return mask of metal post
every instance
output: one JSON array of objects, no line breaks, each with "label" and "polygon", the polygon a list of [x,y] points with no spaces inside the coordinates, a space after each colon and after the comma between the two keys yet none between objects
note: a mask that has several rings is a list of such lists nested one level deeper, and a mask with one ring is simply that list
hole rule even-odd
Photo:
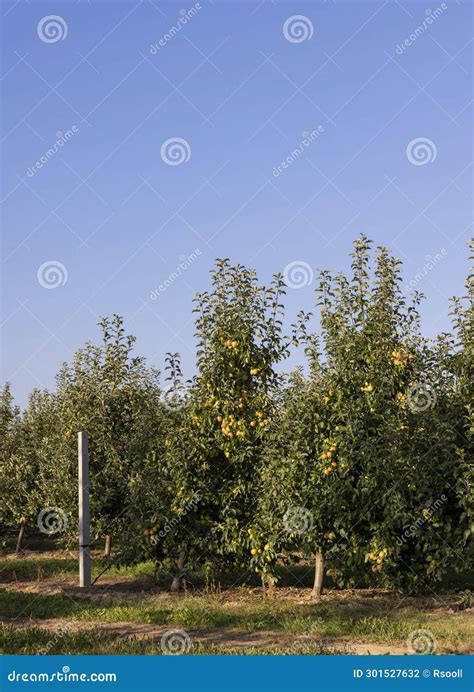
[{"label": "metal post", "polygon": [[79,583],[80,587],[91,587],[91,566],[90,543],[90,522],[89,499],[89,464],[88,441],[88,435],[87,431],[78,432],[78,464],[79,496]]}]

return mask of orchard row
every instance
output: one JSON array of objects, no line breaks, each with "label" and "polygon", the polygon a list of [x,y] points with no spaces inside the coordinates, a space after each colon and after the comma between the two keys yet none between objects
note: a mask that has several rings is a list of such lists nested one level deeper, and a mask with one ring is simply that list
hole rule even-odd
[{"label": "orchard row", "polygon": [[[211,291],[196,295],[197,376],[184,382],[177,353],[167,356],[165,385],[161,386],[159,373],[133,354],[134,338],[126,335],[120,316],[101,320],[102,343],[88,343],[59,371],[54,391],[33,391],[24,412],[16,408],[7,385],[1,399],[1,478],[5,525],[33,527],[77,541],[77,466],[76,431],[87,429],[90,437],[91,517],[94,537],[112,536],[115,557],[125,563],[150,559],[175,571],[172,588],[177,590],[186,571],[198,567],[211,572],[229,567],[258,572],[264,584],[274,584],[279,566],[306,558],[316,560],[314,596],[319,597],[324,570],[340,585],[376,584],[417,590],[443,579],[449,571],[465,570],[472,555],[473,513],[473,276],[468,277],[466,297],[451,301],[452,331],[429,341],[420,334],[419,294],[408,298],[401,289],[401,264],[382,247],[372,256],[370,242],[363,236],[354,243],[350,276],[321,271],[317,279],[314,316],[301,312],[288,330],[284,310],[285,282],[278,274],[268,287],[260,285],[253,271],[225,260],[216,261]],[[304,366],[289,375],[281,374],[283,362],[294,348],[304,354]]]}]

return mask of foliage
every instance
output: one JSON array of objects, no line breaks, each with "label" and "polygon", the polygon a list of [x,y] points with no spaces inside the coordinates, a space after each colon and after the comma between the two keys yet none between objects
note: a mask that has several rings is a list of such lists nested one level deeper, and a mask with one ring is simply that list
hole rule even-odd
[{"label": "foliage", "polygon": [[[269,558],[289,550],[322,554],[330,563],[329,573],[342,584],[368,582],[367,572],[387,585],[419,587],[434,579],[440,579],[449,568],[465,567],[465,549],[472,520],[472,505],[466,506],[472,484],[468,482],[468,458],[472,459],[472,450],[459,446],[465,424],[456,432],[463,418],[455,393],[458,389],[448,369],[453,358],[450,339],[443,338],[433,345],[420,338],[418,308],[419,296],[409,305],[400,289],[400,264],[383,248],[378,249],[373,278],[369,266],[369,242],[362,236],[354,246],[351,278],[322,271],[317,291],[321,330],[320,341],[314,336],[307,341],[311,375],[306,381],[299,374],[292,380],[267,448],[267,463],[263,465],[265,494],[260,503],[261,532],[270,545]],[[454,359],[464,364],[466,346],[462,346]],[[465,340],[465,315],[460,320]]]},{"label": "foliage", "polygon": [[[129,563],[151,558],[158,570],[176,565],[175,588],[186,570],[198,566],[210,572],[225,567],[249,568],[270,585],[276,581],[279,563],[291,564],[316,554],[323,556],[331,577],[339,584],[379,584],[417,590],[442,579],[448,571],[462,570],[472,553],[473,513],[473,275],[468,276],[466,297],[452,301],[453,332],[429,341],[421,336],[419,308],[421,294],[408,299],[401,289],[401,263],[384,248],[378,248],[372,265],[371,242],[362,235],[354,244],[351,275],[320,271],[317,289],[318,331],[311,333],[310,316],[300,312],[288,335],[284,326],[284,280],[276,274],[269,286],[260,285],[254,271],[219,259],[213,272],[211,290],[196,296],[197,375],[185,384],[177,353],[166,356],[167,389],[160,388],[159,373],[133,354],[134,337],[126,335],[121,317],[101,320],[102,344],[87,343],[59,372],[54,392],[33,391],[24,413],[18,410],[6,385],[0,400],[0,469],[6,523],[33,525],[42,508],[59,508],[67,520],[62,528],[71,539],[77,535],[77,431],[87,429],[90,435],[91,506],[94,538],[112,533],[120,560]],[[293,347],[301,344],[306,348],[306,366],[285,377],[278,369]]]}]

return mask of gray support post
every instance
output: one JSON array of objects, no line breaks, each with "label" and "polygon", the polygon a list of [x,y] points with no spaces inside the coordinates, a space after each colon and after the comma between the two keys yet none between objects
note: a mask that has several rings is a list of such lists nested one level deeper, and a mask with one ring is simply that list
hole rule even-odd
[{"label": "gray support post", "polygon": [[78,473],[79,505],[79,583],[80,587],[91,587],[91,565],[90,542],[90,522],[89,499],[89,464],[88,441],[88,435],[87,431],[78,432]]}]

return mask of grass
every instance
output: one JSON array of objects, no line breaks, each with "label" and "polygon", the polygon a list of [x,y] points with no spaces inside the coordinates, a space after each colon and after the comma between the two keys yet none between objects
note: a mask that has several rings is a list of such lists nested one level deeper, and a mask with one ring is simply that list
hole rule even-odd
[{"label": "grass", "polygon": [[[96,630],[74,634],[65,634],[61,637],[36,627],[32,627],[19,630],[7,625],[0,625],[0,655],[11,654],[30,655],[47,653],[51,655],[56,654],[70,654],[163,655],[159,641],[142,640],[135,638],[125,639],[120,635],[109,635]],[[247,647],[243,650],[238,648],[195,643],[186,653],[194,655],[286,655],[296,653],[290,649],[274,647],[263,650],[257,647]],[[320,645],[313,645],[297,651],[301,655],[330,655],[335,653],[334,649]]]},{"label": "grass", "polygon": [[[38,552],[31,552],[17,559],[0,557],[0,582],[12,579],[35,581],[40,573],[41,578],[54,577],[59,579],[78,576],[78,557],[65,551],[57,557],[43,556]],[[92,578],[96,577],[107,567],[105,577],[114,577],[133,578],[168,587],[172,578],[172,571],[161,569],[157,576],[152,560],[129,566],[119,566],[102,558],[100,551],[95,551],[92,562]],[[304,563],[288,567],[281,565],[277,569],[280,586],[292,586],[296,584],[301,587],[309,587],[313,585],[314,567]],[[216,575],[214,580],[223,586],[240,585],[259,586],[261,582],[256,573],[234,570]],[[439,587],[440,592],[469,589],[474,580],[474,568],[462,574],[450,573]],[[210,582],[204,572],[198,570],[186,576],[193,587],[202,588]],[[364,588],[372,586],[360,580],[359,587]],[[326,585],[334,586],[329,579]]]},{"label": "grass", "polygon": [[[78,575],[78,564],[77,557],[70,557],[66,554],[62,557],[37,557],[29,553],[27,556],[16,559],[0,558],[0,582],[13,580],[24,581],[32,581],[54,577],[59,581],[66,581]],[[102,584],[104,580],[113,577],[128,579],[134,579],[168,588],[172,580],[172,572],[162,569],[157,576],[155,569],[155,564],[151,561],[146,561],[132,566],[119,566],[107,561],[97,555],[92,561],[92,579],[96,578],[107,568],[103,577],[99,578],[98,583]],[[290,585],[296,582],[301,586],[312,586],[313,570],[307,566],[296,566],[289,570],[283,567],[279,576],[279,585]],[[261,582],[259,577],[255,573],[234,571],[219,574],[215,580],[225,587],[236,585],[260,586]],[[209,579],[204,572],[196,571],[186,576],[192,586],[198,588],[204,588],[209,585]]]},{"label": "grass", "polygon": [[[39,578],[55,577],[59,580],[78,575],[78,565],[77,558],[69,558],[65,557],[57,558],[44,557],[40,558],[25,557],[27,558],[12,559],[0,558],[0,580],[5,581],[15,579],[22,581],[32,581]],[[111,565],[107,571],[107,576],[116,576],[142,578],[152,581],[154,576],[154,566],[151,561],[128,567],[120,567]],[[106,567],[106,561],[97,559],[92,562],[92,575],[94,579]]]},{"label": "grass", "polygon": [[[277,589],[274,598],[264,597],[261,590],[244,586],[220,590],[203,587],[187,594],[173,595],[155,588],[154,581],[154,565],[150,562],[126,568],[112,567],[107,573],[108,584],[99,583],[92,594],[84,594],[71,587],[73,575],[77,575],[77,560],[51,556],[38,558],[31,555],[23,559],[0,559],[0,580],[4,582],[5,588],[0,585],[0,617],[11,621],[24,619],[114,623],[123,622],[192,629],[235,629],[250,632],[270,631],[293,638],[308,637],[311,643],[302,653],[331,653],[320,641],[345,640],[403,646],[410,634],[417,629],[428,629],[443,648],[453,652],[469,643],[472,637],[472,626],[467,611],[459,613],[450,612],[446,607],[435,610],[435,599],[404,599],[394,594],[378,592],[362,598],[355,592],[334,592],[332,597],[317,606],[302,597],[302,589]],[[105,631],[87,629],[82,631],[69,631],[52,644],[61,653],[161,653],[159,642],[121,636]],[[42,627],[20,628],[5,623],[0,636],[0,651],[11,653],[36,653],[55,637]],[[224,645],[196,644],[191,653],[237,653]],[[288,653],[285,649],[259,649],[248,645],[244,653]],[[54,584],[65,587],[60,593],[42,593],[42,583],[45,587]],[[5,584],[15,582],[15,588],[7,588]],[[453,604],[453,596],[447,595],[447,602]],[[97,573],[103,568],[100,564],[95,567]],[[119,582],[121,590],[113,591]]]},{"label": "grass", "polygon": [[429,629],[439,642],[453,647],[470,641],[472,625],[467,617],[421,613],[413,608],[387,612],[385,607],[325,605],[321,606],[263,599],[259,602],[232,601],[228,602],[216,596],[201,595],[178,598],[169,597],[158,601],[152,596],[140,596],[133,599],[123,599],[94,602],[84,598],[78,599],[65,594],[41,595],[22,592],[10,592],[0,589],[0,616],[13,619],[17,617],[40,619],[60,618],[66,620],[74,618],[79,621],[101,621],[105,623],[126,622],[176,626],[186,628],[237,628],[252,632],[267,630],[295,635],[310,635],[325,638],[351,637],[357,640],[396,644],[403,643],[414,629]]}]

